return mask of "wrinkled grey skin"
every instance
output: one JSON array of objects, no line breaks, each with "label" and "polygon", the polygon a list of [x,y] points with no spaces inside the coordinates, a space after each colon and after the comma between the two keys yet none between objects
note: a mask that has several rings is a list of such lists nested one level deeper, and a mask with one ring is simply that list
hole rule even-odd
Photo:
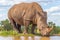
[{"label": "wrinkled grey skin", "polygon": [[8,13],[8,17],[10,21],[10,22],[14,29],[18,31],[20,34],[21,32],[21,25],[25,26],[24,27],[24,33],[26,34],[28,31],[28,27],[31,23],[32,25],[31,32],[34,33],[35,26],[38,26],[36,27],[40,30],[41,34],[42,35],[46,35],[50,33],[52,29],[53,28],[49,28],[47,24],[47,13],[43,11],[43,10],[39,4],[35,2],[31,2],[33,3],[23,3],[17,4],[10,8],[9,12]]}]

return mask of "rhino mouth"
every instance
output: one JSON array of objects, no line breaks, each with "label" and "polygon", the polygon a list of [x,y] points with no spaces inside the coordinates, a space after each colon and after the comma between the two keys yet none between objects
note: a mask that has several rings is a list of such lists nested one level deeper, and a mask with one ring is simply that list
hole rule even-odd
[{"label": "rhino mouth", "polygon": [[53,30],[53,25],[52,27],[48,27],[43,29],[42,31],[41,29],[41,35],[44,36],[49,36],[51,31]]}]

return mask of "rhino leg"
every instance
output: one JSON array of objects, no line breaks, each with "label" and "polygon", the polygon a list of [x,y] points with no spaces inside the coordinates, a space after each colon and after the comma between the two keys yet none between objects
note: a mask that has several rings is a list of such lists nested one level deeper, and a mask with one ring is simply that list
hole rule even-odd
[{"label": "rhino leg", "polygon": [[22,33],[27,34],[28,32],[28,27],[30,22],[26,20],[24,20],[24,32]]},{"label": "rhino leg", "polygon": [[34,34],[36,33],[34,33],[35,27],[36,25],[33,24],[31,29],[31,33]]},{"label": "rhino leg", "polygon": [[17,28],[16,22],[14,20],[10,19],[10,22],[12,26],[15,31],[19,32]]},{"label": "rhino leg", "polygon": [[19,33],[22,33],[21,29],[21,25],[17,24],[16,27],[17,25],[17,31],[18,29]]}]

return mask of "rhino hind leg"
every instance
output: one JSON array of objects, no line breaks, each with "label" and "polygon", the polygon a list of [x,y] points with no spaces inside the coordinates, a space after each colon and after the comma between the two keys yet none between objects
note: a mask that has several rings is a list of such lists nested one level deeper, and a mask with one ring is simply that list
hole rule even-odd
[{"label": "rhino hind leg", "polygon": [[21,29],[21,25],[18,24],[16,25],[19,32],[20,33],[22,33]]},{"label": "rhino hind leg", "polygon": [[10,22],[12,26],[15,31],[19,32],[17,28],[16,23],[14,20],[10,19]]}]

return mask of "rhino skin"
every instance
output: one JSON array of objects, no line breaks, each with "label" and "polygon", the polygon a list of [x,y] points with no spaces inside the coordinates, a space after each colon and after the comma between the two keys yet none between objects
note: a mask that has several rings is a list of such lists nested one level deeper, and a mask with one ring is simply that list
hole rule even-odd
[{"label": "rhino skin", "polygon": [[17,30],[20,34],[21,32],[21,25],[25,26],[24,27],[24,32],[25,34],[28,33],[28,27],[31,23],[32,25],[31,32],[34,33],[35,26],[37,26],[37,27],[40,31],[42,36],[43,35],[47,35],[52,29],[53,28],[49,28],[47,24],[47,12],[44,12],[40,5],[38,3],[34,2],[30,3],[22,3],[16,4],[11,7],[8,12],[8,17],[10,22],[13,27],[13,29]]}]

